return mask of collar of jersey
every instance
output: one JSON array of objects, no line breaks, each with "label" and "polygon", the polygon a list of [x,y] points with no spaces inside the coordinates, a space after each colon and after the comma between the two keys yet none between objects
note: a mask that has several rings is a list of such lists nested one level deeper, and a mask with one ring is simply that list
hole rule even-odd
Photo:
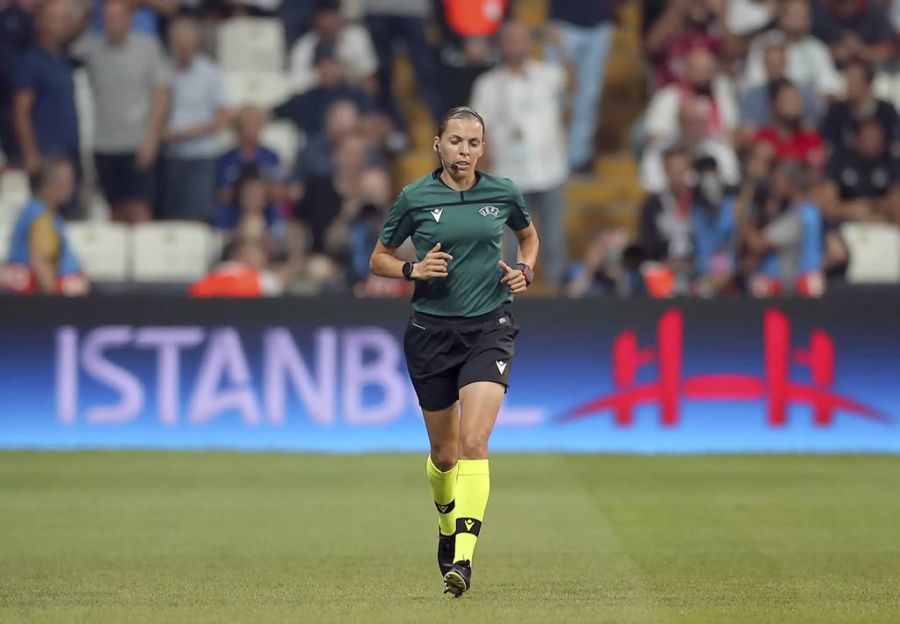
[{"label": "collar of jersey", "polygon": [[475,182],[470,188],[465,191],[461,191],[451,188],[444,182],[440,176],[443,170],[443,167],[439,167],[432,171],[432,179],[448,190],[457,193],[467,193],[474,190],[482,179],[481,173],[476,170],[475,175],[476,177]]}]

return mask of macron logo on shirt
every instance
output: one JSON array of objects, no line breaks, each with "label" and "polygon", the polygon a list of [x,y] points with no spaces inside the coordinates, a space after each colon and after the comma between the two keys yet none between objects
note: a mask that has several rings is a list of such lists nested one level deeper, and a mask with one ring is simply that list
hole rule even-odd
[{"label": "macron logo on shirt", "polygon": [[436,208],[431,211],[431,213],[436,222],[440,222],[441,217],[443,209],[444,208]]}]

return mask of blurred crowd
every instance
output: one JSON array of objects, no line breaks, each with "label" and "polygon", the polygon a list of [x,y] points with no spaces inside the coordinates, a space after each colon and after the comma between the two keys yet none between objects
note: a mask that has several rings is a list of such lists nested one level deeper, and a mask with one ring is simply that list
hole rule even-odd
[{"label": "blurred crowd", "polygon": [[[405,54],[414,73],[420,109],[434,120],[453,105],[470,104],[485,117],[488,152],[480,167],[515,180],[539,224],[542,245],[540,275],[545,291],[570,295],[819,295],[843,276],[851,257],[844,235],[846,223],[874,223],[900,228],[897,40],[900,0],[645,0],[641,6],[648,106],[630,134],[645,197],[632,231],[613,228],[595,232],[583,258],[572,257],[566,229],[566,185],[575,176],[595,176],[596,142],[605,73],[624,0],[547,0],[548,23],[538,29],[517,21],[514,0],[0,0],[0,171],[25,171],[32,182],[32,199],[16,211],[3,278],[6,290],[79,294],[90,289],[64,231],[69,220],[101,218],[132,225],[169,219],[206,222],[222,235],[221,263],[189,289],[195,296],[280,294],[304,283],[320,290],[371,295],[404,295],[409,285],[370,277],[367,261],[397,187],[396,165],[415,143],[408,102],[396,95],[395,58]],[[276,25],[286,48],[274,99],[234,98],[234,77],[246,72],[238,47],[223,45],[226,29],[247,19]],[[91,123],[87,124],[76,76],[87,77]],[[103,211],[94,209],[93,195],[103,199]]]}]

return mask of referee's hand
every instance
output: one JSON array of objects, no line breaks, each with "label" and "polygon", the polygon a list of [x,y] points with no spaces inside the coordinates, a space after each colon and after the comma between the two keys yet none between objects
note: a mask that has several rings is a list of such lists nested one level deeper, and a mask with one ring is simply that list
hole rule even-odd
[{"label": "referee's hand", "polygon": [[525,292],[527,288],[527,282],[522,271],[513,268],[507,265],[504,261],[500,260],[499,263],[500,268],[505,272],[505,276],[501,279],[501,283],[506,284],[511,292],[514,294],[520,294]]},{"label": "referee's hand", "polygon": [[421,261],[413,265],[412,277],[415,279],[422,279],[445,278],[448,274],[448,262],[453,259],[450,254],[440,251],[442,243],[438,242],[425,256]]}]

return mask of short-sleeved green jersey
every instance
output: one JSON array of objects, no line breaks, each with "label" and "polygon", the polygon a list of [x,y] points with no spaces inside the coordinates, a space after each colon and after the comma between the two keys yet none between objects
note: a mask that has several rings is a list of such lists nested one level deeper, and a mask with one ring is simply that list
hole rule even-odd
[{"label": "short-sleeved green jersey", "polygon": [[470,317],[488,313],[513,299],[508,287],[500,283],[503,273],[498,264],[501,258],[504,225],[517,231],[529,226],[531,219],[521,193],[509,179],[479,172],[475,185],[467,191],[455,191],[442,182],[439,169],[405,187],[391,209],[380,237],[381,242],[388,247],[399,247],[408,236],[412,238],[419,261],[440,241],[442,250],[454,257],[448,262],[448,277],[417,281],[412,300],[412,308],[418,312],[442,316]]}]

